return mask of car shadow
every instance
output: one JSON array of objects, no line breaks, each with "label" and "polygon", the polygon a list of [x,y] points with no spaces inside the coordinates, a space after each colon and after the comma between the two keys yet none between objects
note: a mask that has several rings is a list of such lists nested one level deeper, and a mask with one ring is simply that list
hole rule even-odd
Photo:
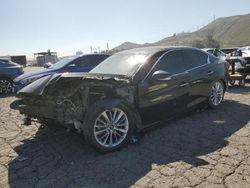
[{"label": "car shadow", "polygon": [[13,97],[15,95],[13,94],[0,94],[0,99],[3,98]]},{"label": "car shadow", "polygon": [[9,109],[15,110],[19,110],[19,105],[20,105],[22,100],[21,99],[17,99],[15,100],[11,103],[10,103],[9,107],[11,108]]},{"label": "car shadow", "polygon": [[[250,84],[246,84],[245,86],[233,85],[235,86],[229,86],[227,92],[230,93],[239,93],[244,95],[249,93],[250,91]],[[246,83],[250,83],[250,80],[246,80]]]},{"label": "car shadow", "polygon": [[10,187],[29,187],[33,186],[50,187],[65,187],[69,186],[76,187],[128,187],[132,185],[152,170],[152,164],[163,165],[178,161],[183,161],[194,166],[206,165],[210,162],[198,157],[218,150],[226,146],[229,142],[225,139],[233,134],[247,124],[249,120],[249,116],[250,106],[233,101],[226,100],[220,108],[215,110],[208,110],[181,118],[177,119],[146,133],[139,145],[129,145],[128,147],[116,152],[107,154],[100,154],[93,150],[84,140],[81,135],[74,132],[67,133],[64,129],[41,127],[34,137],[30,139],[22,141],[22,144],[13,149],[18,153],[19,157],[9,163],[9,183]]}]

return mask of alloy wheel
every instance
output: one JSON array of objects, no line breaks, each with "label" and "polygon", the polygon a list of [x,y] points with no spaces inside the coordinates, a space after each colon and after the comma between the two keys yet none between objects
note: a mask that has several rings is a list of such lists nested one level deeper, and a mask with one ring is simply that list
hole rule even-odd
[{"label": "alloy wheel", "polygon": [[7,94],[12,92],[12,85],[11,81],[10,81],[6,79],[0,79],[0,94]]},{"label": "alloy wheel", "polygon": [[103,111],[97,118],[94,125],[94,136],[97,142],[102,146],[109,148],[115,147],[123,142],[127,135],[129,130],[129,121],[127,116],[124,111],[118,108],[114,108],[112,109]]},{"label": "alloy wheel", "polygon": [[222,83],[219,81],[217,81],[213,84],[210,97],[211,101],[214,106],[218,106],[222,101],[223,100],[224,90]]}]

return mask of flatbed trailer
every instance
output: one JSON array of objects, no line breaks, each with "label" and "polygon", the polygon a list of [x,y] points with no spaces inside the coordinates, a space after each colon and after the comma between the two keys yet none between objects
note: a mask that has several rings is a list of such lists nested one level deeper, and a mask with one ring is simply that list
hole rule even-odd
[{"label": "flatbed trailer", "polygon": [[[245,80],[247,75],[246,70],[246,68],[247,62],[245,58],[241,57],[233,56],[235,57],[231,57],[228,59],[226,60],[229,62],[230,66],[229,75],[229,80],[228,78],[229,85],[234,86],[237,80],[240,87],[241,86],[245,86]],[[236,72],[235,67],[237,63],[238,65],[238,63],[243,67],[239,73],[238,69]]]}]

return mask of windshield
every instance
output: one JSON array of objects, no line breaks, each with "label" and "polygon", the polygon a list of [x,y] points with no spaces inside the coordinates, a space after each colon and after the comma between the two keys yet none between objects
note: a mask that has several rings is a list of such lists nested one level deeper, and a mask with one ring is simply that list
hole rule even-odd
[{"label": "windshield", "polygon": [[116,74],[121,75],[132,76],[141,65],[146,62],[150,55],[149,53],[117,53],[103,61],[103,62],[94,68],[90,73],[110,74]]},{"label": "windshield", "polygon": [[79,57],[77,56],[70,56],[72,57],[67,57],[62,59],[56,63],[49,67],[50,68],[54,69],[58,69],[63,67],[69,63]]}]

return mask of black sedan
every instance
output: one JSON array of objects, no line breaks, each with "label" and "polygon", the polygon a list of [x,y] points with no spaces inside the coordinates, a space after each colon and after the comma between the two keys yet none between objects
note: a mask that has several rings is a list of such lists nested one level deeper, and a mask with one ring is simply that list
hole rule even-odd
[{"label": "black sedan", "polygon": [[25,124],[29,124],[32,118],[36,118],[49,126],[53,126],[56,122],[69,128],[75,128],[84,135],[91,145],[102,152],[108,152],[116,150],[124,146],[128,143],[135,132],[139,132],[148,127],[173,118],[181,113],[198,105],[203,103],[212,108],[216,108],[222,103],[226,86],[226,73],[225,66],[223,61],[205,52],[195,48],[181,47],[149,47],[124,51],[116,54],[108,58],[88,73],[67,73],[44,77],[38,80],[24,88],[18,93],[18,97],[22,99],[22,103],[19,107],[20,113],[27,115]]},{"label": "black sedan", "polygon": [[22,66],[18,64],[8,60],[9,59],[0,59],[0,95],[3,94],[8,94],[12,92],[13,79],[20,75],[24,73]]}]

